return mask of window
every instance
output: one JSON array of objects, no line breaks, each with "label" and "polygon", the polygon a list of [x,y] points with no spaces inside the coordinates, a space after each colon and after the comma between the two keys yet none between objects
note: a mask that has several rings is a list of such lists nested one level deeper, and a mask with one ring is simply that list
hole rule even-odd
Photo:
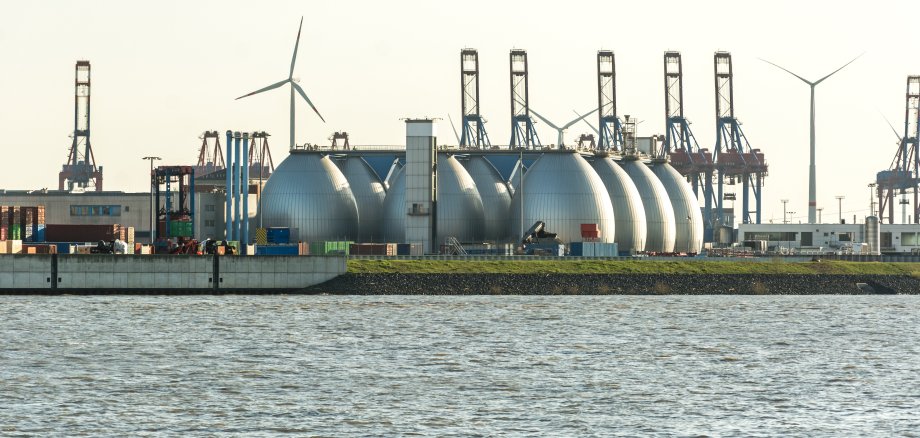
[{"label": "window", "polygon": [[918,234],[913,232],[902,232],[900,241],[901,245],[906,246],[918,246]]},{"label": "window", "polygon": [[838,233],[838,240],[842,242],[849,242],[853,241],[853,233],[849,232],[840,232],[842,233]]},{"label": "window", "polygon": [[120,216],[122,207],[118,205],[72,205],[70,208],[70,216]]},{"label": "window", "polygon": [[205,211],[208,212],[214,212],[215,210],[215,205],[213,204],[206,204],[205,207]]},{"label": "window", "polygon": [[753,240],[780,241],[790,241],[788,242],[796,241],[796,232],[757,232],[755,233],[749,233],[753,235]]},{"label": "window", "polygon": [[813,233],[811,232],[802,232],[801,235],[801,240],[800,244],[803,246],[809,247],[813,245]]},{"label": "window", "polygon": [[130,207],[128,206],[124,206],[124,210],[125,212],[129,212],[130,211]]},{"label": "window", "polygon": [[213,220],[205,220],[205,227],[212,227],[212,229],[215,225],[215,221]]}]

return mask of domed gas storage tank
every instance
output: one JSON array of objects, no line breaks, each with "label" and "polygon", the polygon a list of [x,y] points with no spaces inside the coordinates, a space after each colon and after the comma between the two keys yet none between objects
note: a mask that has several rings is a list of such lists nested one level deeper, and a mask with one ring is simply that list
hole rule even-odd
[{"label": "domed gas storage tank", "polygon": [[674,213],[676,230],[674,252],[699,253],[702,249],[704,232],[703,219],[698,200],[694,194],[690,185],[682,175],[667,162],[652,162],[651,167],[652,171],[658,178],[668,193]]},{"label": "domed gas storage tank", "polygon": [[598,224],[600,231],[600,242],[613,242],[615,238],[615,217],[610,197],[601,179],[584,158],[574,151],[551,151],[543,154],[524,174],[523,190],[516,190],[512,200],[509,234],[519,239],[522,234],[521,227],[521,200],[523,192],[523,226],[525,231],[538,221],[543,221],[546,225],[546,231],[554,233],[566,244],[583,240],[581,233],[581,224]]},{"label": "domed gas storage tank", "polygon": [[676,229],[674,211],[669,196],[662,183],[648,167],[635,157],[627,156],[618,163],[628,175],[635,185],[640,195],[645,212],[647,227],[647,234],[645,244],[645,250],[651,252],[674,252]]},{"label": "domed gas storage tank", "polygon": [[382,241],[381,229],[383,216],[382,208],[386,193],[383,184],[377,174],[369,164],[360,156],[350,155],[344,159],[335,161],[348,182],[356,201],[358,213],[358,242],[377,242]]},{"label": "domed gas storage tank", "polygon": [[461,161],[474,182],[482,200],[485,224],[484,239],[490,241],[505,241],[509,239],[508,228],[508,223],[510,216],[511,194],[507,185],[496,168],[483,156],[472,155],[468,160]]},{"label": "domed gas storage tank", "polygon": [[[483,240],[485,224],[482,200],[471,176],[455,158],[446,154],[438,154],[438,201],[436,214],[437,228],[436,244],[440,245],[448,237],[454,237],[463,242],[478,242]],[[405,229],[407,212],[406,197],[406,182],[405,167],[394,178],[383,204],[383,234],[386,242],[405,242]]]},{"label": "domed gas storage tank", "polygon": [[290,154],[276,169],[267,181],[262,194],[262,221],[265,227],[291,227],[292,238],[303,241],[352,240],[358,238],[358,212],[355,198],[347,180],[343,174],[330,158],[316,153],[302,153],[296,152]]},{"label": "domed gas storage tank", "polygon": [[645,212],[640,193],[627,173],[609,156],[599,156],[591,162],[592,168],[596,171],[603,182],[611,199],[615,218],[616,230],[615,241],[618,245],[618,250],[622,252],[639,252],[644,250],[647,233],[647,222]]}]

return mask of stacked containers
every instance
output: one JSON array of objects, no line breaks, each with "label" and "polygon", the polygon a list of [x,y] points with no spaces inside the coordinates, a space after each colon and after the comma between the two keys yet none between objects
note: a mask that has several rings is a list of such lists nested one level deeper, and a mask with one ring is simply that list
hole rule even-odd
[{"label": "stacked containers", "polygon": [[314,255],[344,255],[348,254],[349,247],[354,242],[350,241],[328,241],[324,242],[311,242],[309,245],[309,254]]},{"label": "stacked containers", "polygon": [[10,233],[9,240],[22,240],[21,233],[21,212],[19,206],[12,206],[10,215]]},{"label": "stacked containers", "polygon": [[8,207],[4,206],[0,206],[0,241],[8,240],[9,236],[9,228]]},{"label": "stacked containers", "polygon": [[33,231],[34,242],[45,242],[45,206],[36,206],[35,209],[35,228]]}]

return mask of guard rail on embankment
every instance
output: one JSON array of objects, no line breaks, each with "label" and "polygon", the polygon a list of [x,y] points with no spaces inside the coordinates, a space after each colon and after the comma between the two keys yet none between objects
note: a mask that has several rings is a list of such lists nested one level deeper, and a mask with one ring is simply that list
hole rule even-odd
[{"label": "guard rail on embankment", "polygon": [[294,292],[332,279],[346,272],[346,259],[341,256],[257,256],[131,255],[81,255],[77,254],[21,255],[0,255],[0,292],[51,293],[171,293]]},{"label": "guard rail on embankment", "polygon": [[347,258],[358,260],[433,260],[456,261],[502,261],[523,260],[568,261],[698,261],[719,262],[723,261],[736,262],[808,262],[816,259],[859,262],[913,262],[920,263],[920,255],[883,255],[879,256],[863,255],[826,255],[818,256],[806,255],[763,256],[747,257],[663,256],[634,256],[600,257],[556,256],[505,255],[430,255],[412,256],[402,255],[394,256],[372,255],[351,255]]}]

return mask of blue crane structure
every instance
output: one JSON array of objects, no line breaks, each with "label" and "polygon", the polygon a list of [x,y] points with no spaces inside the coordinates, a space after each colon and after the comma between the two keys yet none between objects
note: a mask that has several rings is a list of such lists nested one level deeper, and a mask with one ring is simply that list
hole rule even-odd
[{"label": "blue crane structure", "polygon": [[616,98],[616,77],[615,56],[613,51],[600,50],[597,54],[598,98],[598,113],[599,117],[598,132],[599,137],[597,147],[603,151],[622,151],[624,144],[622,123],[617,113]]},{"label": "blue crane structure", "polygon": [[479,74],[478,52],[474,49],[461,49],[461,80],[462,132],[458,146],[479,149],[486,149],[491,146],[480,111]]},{"label": "blue crane structure", "polygon": [[684,114],[682,74],[682,61],[680,52],[670,51],[664,53],[664,73],[666,128],[665,143],[655,158],[662,160],[668,159],[674,168],[688,179],[696,196],[700,197],[700,190],[703,191],[704,206],[703,216],[705,241],[712,241],[713,233],[713,221],[714,193],[713,182],[715,169],[711,152],[700,148],[690,128],[690,124]]},{"label": "blue crane structure", "polygon": [[78,60],[75,67],[74,129],[72,135],[72,144],[68,153],[67,161],[59,174],[59,190],[72,190],[76,187],[83,188],[92,187],[97,191],[103,191],[103,167],[96,164],[90,138],[90,119],[91,66],[88,60]]},{"label": "blue crane structure", "polygon": [[511,148],[515,147],[535,149],[542,147],[539,138],[535,130],[533,121],[530,116],[529,103],[528,71],[527,54],[525,50],[515,49],[510,52],[511,118],[511,139],[509,143]]},{"label": "blue crane structure", "polygon": [[[735,193],[725,193],[724,188],[726,184],[733,185],[740,180],[742,187],[742,222],[761,224],[762,190],[763,182],[768,170],[763,153],[758,149],[752,149],[734,112],[734,104],[732,59],[730,52],[715,52],[714,60],[716,124],[715,167],[718,172],[715,220],[719,225],[732,225],[732,221],[726,218],[723,201],[735,199]],[[754,196],[755,210],[750,209],[750,195]]]},{"label": "blue crane structure", "polygon": [[[905,210],[903,215],[902,222],[909,223],[920,223],[920,205],[917,200],[920,195],[920,150],[920,138],[918,138],[918,128],[920,128],[920,76],[908,76],[907,81],[904,132],[900,139],[898,149],[889,169],[877,173],[876,183],[879,206],[879,218],[881,223],[887,219],[889,223],[894,223],[894,198],[897,193],[902,194],[901,205]],[[907,196],[908,192],[913,192],[913,209],[908,220],[906,212],[908,203]]]}]

